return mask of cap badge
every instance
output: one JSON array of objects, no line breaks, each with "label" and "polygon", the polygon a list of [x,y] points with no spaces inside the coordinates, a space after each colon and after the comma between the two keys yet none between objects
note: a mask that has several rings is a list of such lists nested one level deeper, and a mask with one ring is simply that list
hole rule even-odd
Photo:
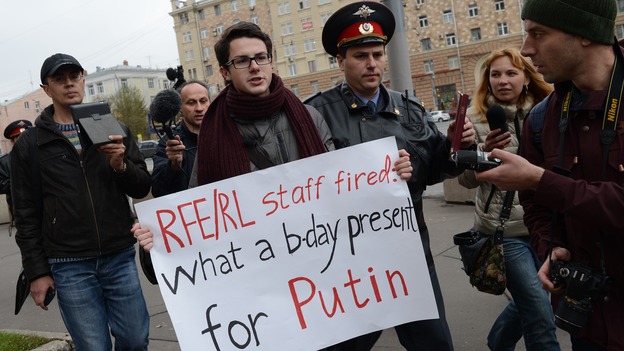
[{"label": "cap badge", "polygon": [[358,29],[360,33],[364,35],[373,33],[373,25],[369,23],[363,23],[359,25]]},{"label": "cap badge", "polygon": [[352,14],[364,18],[365,21],[370,15],[376,11],[374,10],[373,10],[369,7],[366,5],[362,5],[358,10],[358,11],[354,13]]}]

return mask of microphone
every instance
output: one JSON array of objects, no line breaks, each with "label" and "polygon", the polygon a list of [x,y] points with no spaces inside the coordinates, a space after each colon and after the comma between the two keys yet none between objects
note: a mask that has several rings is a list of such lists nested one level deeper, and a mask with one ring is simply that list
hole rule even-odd
[{"label": "microphone", "polygon": [[501,106],[497,105],[492,105],[494,106],[489,107],[486,113],[486,117],[490,128],[490,130],[500,129],[501,131],[495,136],[498,136],[508,131],[507,118],[506,114],[504,110]]},{"label": "microphone", "polygon": [[153,99],[149,108],[149,115],[151,120],[163,124],[163,130],[170,139],[173,139],[174,137],[171,127],[172,122],[180,111],[182,106],[182,101],[179,93],[172,89],[167,89],[159,92]]}]

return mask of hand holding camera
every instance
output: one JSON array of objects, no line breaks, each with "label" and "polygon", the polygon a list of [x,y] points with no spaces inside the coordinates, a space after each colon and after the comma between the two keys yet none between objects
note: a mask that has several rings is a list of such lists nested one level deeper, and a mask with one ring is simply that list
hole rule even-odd
[{"label": "hand holding camera", "polygon": [[485,171],[496,167],[500,165],[501,161],[495,158],[490,160],[489,153],[477,150],[459,150],[451,154],[451,159],[459,168],[474,170],[478,172]]}]

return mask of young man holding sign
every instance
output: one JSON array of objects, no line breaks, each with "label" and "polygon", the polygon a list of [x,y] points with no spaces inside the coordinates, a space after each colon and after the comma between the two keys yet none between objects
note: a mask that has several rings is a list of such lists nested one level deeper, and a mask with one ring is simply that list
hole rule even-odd
[{"label": "young man holding sign", "polygon": [[[323,29],[323,45],[327,53],[337,58],[339,65],[345,76],[345,82],[326,91],[318,93],[304,102],[320,110],[330,127],[337,149],[395,135],[399,148],[404,148],[412,156],[413,175],[408,184],[415,208],[420,233],[438,307],[439,319],[414,322],[395,327],[401,343],[408,350],[453,350],[450,332],[446,321],[442,297],[429,244],[429,237],[422,210],[422,193],[427,185],[437,183],[448,177],[462,173],[449,159],[452,138],[455,132],[455,122],[451,123],[446,137],[438,131],[434,124],[427,122],[424,107],[416,99],[385,88],[382,83],[385,61],[385,46],[394,32],[395,20],[391,10],[377,2],[357,2],[345,6],[334,13],[327,21]],[[370,350],[382,332],[378,331],[333,346],[328,350]],[[461,146],[467,148],[474,143],[474,131],[471,123],[467,121],[462,135]]]}]

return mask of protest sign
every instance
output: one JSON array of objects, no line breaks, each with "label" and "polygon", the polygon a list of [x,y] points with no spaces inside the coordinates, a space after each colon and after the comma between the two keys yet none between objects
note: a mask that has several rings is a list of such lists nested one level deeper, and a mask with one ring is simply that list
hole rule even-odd
[{"label": "protest sign", "polygon": [[359,335],[415,320],[439,318],[411,199],[405,181],[400,180],[392,167],[398,155],[395,139],[391,137],[300,160],[139,203],[136,207],[140,223],[154,232],[154,246],[151,253],[159,285],[182,350],[316,350]]}]

